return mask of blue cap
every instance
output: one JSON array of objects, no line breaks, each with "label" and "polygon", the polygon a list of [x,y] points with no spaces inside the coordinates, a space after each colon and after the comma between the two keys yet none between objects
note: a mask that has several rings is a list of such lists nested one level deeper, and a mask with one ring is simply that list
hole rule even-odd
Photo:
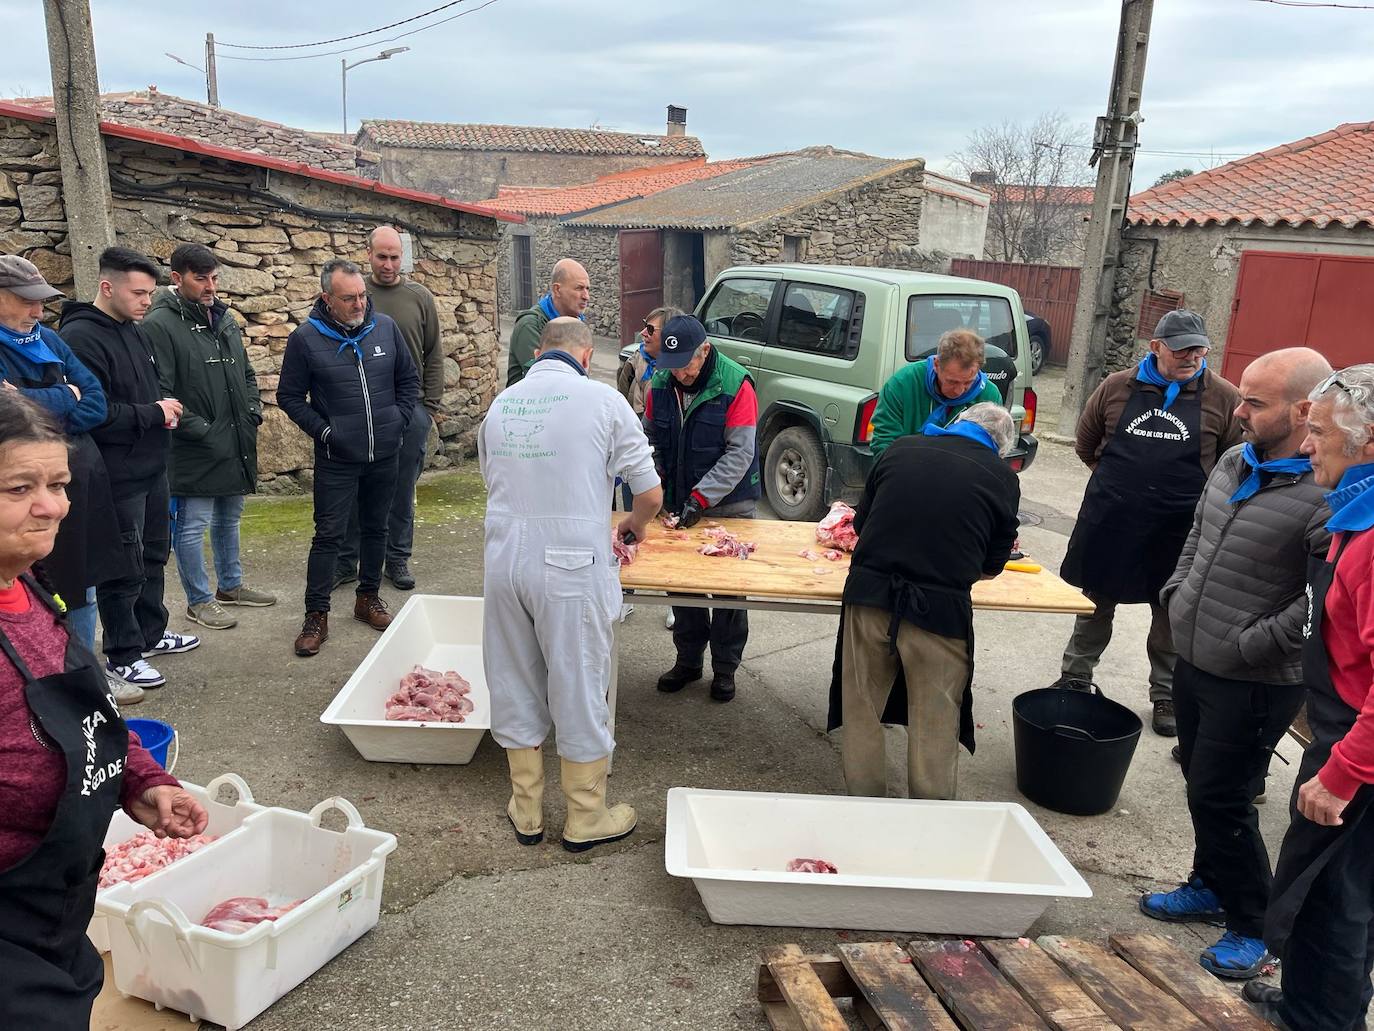
[{"label": "blue cap", "polygon": [[656,367],[670,370],[685,368],[691,361],[698,347],[707,341],[707,335],[702,323],[689,314],[672,317],[661,329],[660,350]]}]

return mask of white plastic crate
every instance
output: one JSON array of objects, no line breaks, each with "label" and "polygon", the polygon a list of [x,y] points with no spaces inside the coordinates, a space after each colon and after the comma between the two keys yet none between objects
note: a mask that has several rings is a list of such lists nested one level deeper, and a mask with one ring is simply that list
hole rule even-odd
[{"label": "white plastic crate", "polygon": [[[205,832],[220,838],[238,828],[247,817],[262,810],[262,806],[254,803],[252,792],[242,778],[234,773],[225,773],[213,779],[204,788],[182,781],[182,786],[206,808],[208,820]],[[147,829],[120,809],[113,815],[102,846],[107,851]],[[97,911],[89,924],[87,934],[94,945],[102,953],[110,951],[108,932],[105,919]],[[231,785],[239,796],[233,804],[224,804],[217,801],[220,788],[225,785]],[[129,884],[118,884],[99,890],[97,898],[114,893],[123,893],[129,888]],[[149,876],[156,879],[165,869]],[[208,848],[219,843],[214,841]]]},{"label": "white plastic crate", "polygon": [[[340,727],[363,758],[372,761],[435,764],[468,764],[491,724],[491,709],[482,656],[483,599],[432,595],[411,595],[376,644],[319,718],[323,724]],[[470,683],[474,709],[462,724],[389,721],[385,719],[385,699],[398,690],[401,678],[417,664],[438,671],[454,670]]]},{"label": "white plastic crate", "polygon": [[[357,809],[341,797],[323,800],[308,814],[270,807],[248,817],[235,833],[116,896],[97,899],[97,910],[108,920],[115,985],[120,992],[223,1025],[231,1031],[243,1026],[373,927],[379,918],[386,858],[397,847],[394,835],[366,828]],[[301,904],[275,921],[266,921],[241,934],[231,934],[198,925],[215,905],[237,896],[265,897],[273,906],[304,899]],[[338,832],[320,826],[321,816],[335,808],[347,816],[347,829]]]},{"label": "white plastic crate", "polygon": [[[692,878],[712,921],[722,923],[1015,937],[1024,934],[1056,897],[1088,898],[1092,891],[1025,809],[1016,803],[959,802],[703,790],[678,787],[668,792],[666,867],[669,875]],[[784,868],[793,858],[821,858],[836,866],[839,874],[786,873]]]}]

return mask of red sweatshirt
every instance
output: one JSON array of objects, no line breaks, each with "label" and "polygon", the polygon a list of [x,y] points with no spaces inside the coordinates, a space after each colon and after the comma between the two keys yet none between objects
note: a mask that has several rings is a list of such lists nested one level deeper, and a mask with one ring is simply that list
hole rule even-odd
[{"label": "red sweatshirt", "polygon": [[1329,760],[1317,774],[1322,784],[1336,796],[1349,801],[1362,784],[1374,783],[1374,529],[1354,533],[1342,532],[1334,535],[1328,555],[1335,557],[1344,538],[1351,538],[1339,560],[1324,606],[1323,639],[1329,661],[1330,676],[1340,697],[1360,714],[1352,728],[1333,748]]},{"label": "red sweatshirt", "polygon": [[[32,732],[22,677],[9,661],[0,654],[0,871],[14,866],[37,847],[48,831],[66,784],[65,758],[41,744]],[[68,635],[56,616],[30,595],[20,580],[12,588],[0,591],[0,627],[37,678],[61,672]],[[146,789],[163,784],[178,785],[141,745],[132,731],[121,792],[121,803],[125,809]]]}]

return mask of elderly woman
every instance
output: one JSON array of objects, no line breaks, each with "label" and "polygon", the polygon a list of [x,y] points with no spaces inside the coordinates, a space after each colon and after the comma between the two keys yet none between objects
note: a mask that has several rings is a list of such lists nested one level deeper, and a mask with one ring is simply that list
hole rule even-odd
[{"label": "elderly woman", "polygon": [[1374,364],[1360,364],[1331,375],[1314,389],[1302,453],[1310,456],[1315,482],[1331,491],[1326,496],[1332,515],[1326,525],[1333,535],[1326,561],[1312,571],[1308,588],[1309,616],[1304,631],[1303,669],[1312,739],[1299,766],[1291,808],[1291,822],[1280,851],[1265,927],[1265,943],[1282,961],[1282,991],[1252,981],[1244,992],[1251,1001],[1270,1004],[1292,1031],[1340,1031],[1363,1027],[1373,993],[1370,977],[1374,962],[1374,818],[1369,812],[1374,792],[1374,596]]},{"label": "elderly woman", "polygon": [[60,603],[31,576],[31,567],[51,551],[58,527],[68,511],[68,443],[46,411],[12,390],[0,390],[0,972],[0,1028],[86,1028],[103,978],[102,962],[84,932],[93,912],[104,834],[117,806],[161,836],[187,837],[205,830],[206,811],[163,770],[127,728],[111,698],[105,676],[93,654],[69,634]]}]

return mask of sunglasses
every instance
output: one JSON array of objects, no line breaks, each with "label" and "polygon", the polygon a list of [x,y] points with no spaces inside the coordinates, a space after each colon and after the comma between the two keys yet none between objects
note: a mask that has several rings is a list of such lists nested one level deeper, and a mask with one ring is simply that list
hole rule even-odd
[{"label": "sunglasses", "polygon": [[657,328],[652,323],[645,322],[642,327],[642,332],[646,335],[652,335],[657,332]]},{"label": "sunglasses", "polygon": [[1320,396],[1326,393],[1333,386],[1339,388],[1345,393],[1357,404],[1363,404],[1370,399],[1371,393],[1370,388],[1363,384],[1353,384],[1345,382],[1341,377],[1341,372],[1335,372],[1322,381],[1313,392],[1313,396]]}]

